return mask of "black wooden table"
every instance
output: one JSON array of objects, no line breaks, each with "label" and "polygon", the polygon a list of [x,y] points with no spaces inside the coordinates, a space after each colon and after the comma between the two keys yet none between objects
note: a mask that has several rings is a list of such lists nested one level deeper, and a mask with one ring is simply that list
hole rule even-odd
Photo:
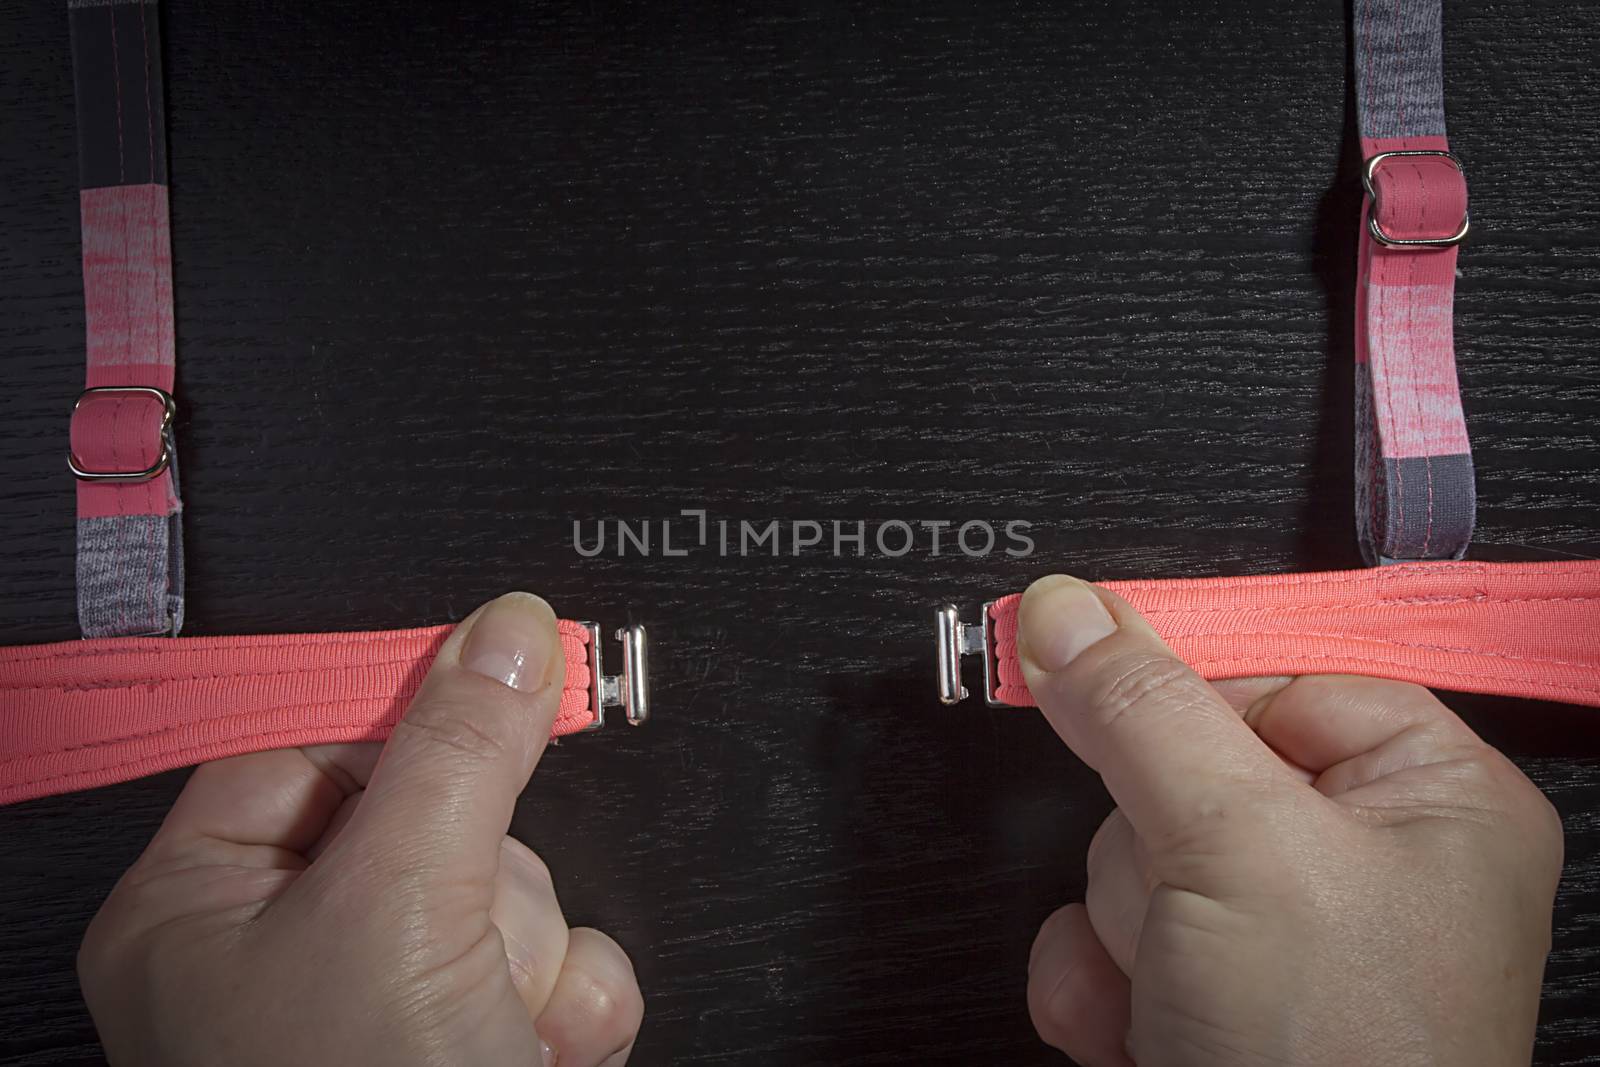
[{"label": "black wooden table", "polygon": [[[568,615],[647,622],[655,639],[655,722],[572,740],[550,754],[521,802],[513,830],[550,860],[570,920],[607,929],[632,953],[649,1003],[635,1063],[1053,1063],[1028,1026],[1023,997],[1028,942],[1048,910],[1083,893],[1083,849],[1110,802],[1034,714],[935,703],[929,607],[946,598],[968,607],[1052,568],[1100,579],[1352,567],[1351,322],[1358,189],[1347,55],[1348,12],[1331,0],[872,5],[170,3],[164,11],[191,634],[380,628],[453,620],[502,589],[535,589]],[[1462,378],[1480,476],[1479,559],[1600,556],[1600,258],[1600,6],[1446,3],[1448,113],[1471,180],[1474,229],[1456,295]],[[19,0],[0,9],[0,494],[0,641],[73,638],[73,493],[62,460],[84,345],[67,20],[59,0]],[[82,927],[183,783],[176,774],[0,810],[0,1061],[36,1065],[100,1061],[71,967]],[[1449,697],[1550,794],[1568,823],[1568,857],[1544,999],[1539,1062],[1600,1064],[1600,716],[1567,706]],[[702,507],[713,521],[1031,521],[1034,557],[849,554],[580,556],[573,522],[663,520]]]}]

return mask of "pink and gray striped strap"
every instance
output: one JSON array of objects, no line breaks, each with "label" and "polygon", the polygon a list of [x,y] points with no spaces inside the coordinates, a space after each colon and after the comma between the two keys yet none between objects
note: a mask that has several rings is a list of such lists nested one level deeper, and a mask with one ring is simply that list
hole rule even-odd
[{"label": "pink and gray striped strap", "polygon": [[87,344],[86,389],[72,413],[70,466],[78,478],[77,573],[80,626],[85,637],[177,634],[183,617],[183,575],[178,485],[173,438],[174,330],[159,20],[156,0],[68,0],[79,136],[80,201]]},{"label": "pink and gray striped strap", "polygon": [[1357,529],[1367,562],[1461,558],[1470,542],[1475,516],[1474,471],[1456,376],[1452,323],[1457,244],[1466,233],[1467,189],[1459,163],[1448,153],[1443,106],[1440,0],[1356,0],[1354,23],[1356,87],[1366,196],[1362,213],[1356,311]]}]

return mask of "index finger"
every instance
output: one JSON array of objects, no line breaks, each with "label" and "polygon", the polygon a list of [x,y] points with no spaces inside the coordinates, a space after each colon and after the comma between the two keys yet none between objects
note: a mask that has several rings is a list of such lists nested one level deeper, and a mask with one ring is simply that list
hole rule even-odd
[{"label": "index finger", "polygon": [[202,764],[194,771],[144,853],[143,862],[197,866],[212,864],[282,867],[302,866],[309,850],[325,832],[337,809],[363,785],[379,746],[365,742],[257,752]]}]

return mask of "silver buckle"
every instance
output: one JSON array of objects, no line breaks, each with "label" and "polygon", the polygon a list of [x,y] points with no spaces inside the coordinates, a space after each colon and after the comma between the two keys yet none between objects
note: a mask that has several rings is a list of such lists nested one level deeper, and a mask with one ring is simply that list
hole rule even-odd
[{"label": "silver buckle", "polygon": [[172,443],[169,431],[175,416],[176,404],[171,394],[159,388],[144,386],[103,386],[84,389],[73,407],[74,415],[86,400],[96,396],[117,395],[138,395],[150,397],[161,403],[163,412],[160,428],[161,451],[155,462],[148,468],[131,471],[101,471],[85,469],[70,448],[67,459],[69,470],[78,480],[129,483],[147,482],[160,475],[170,466],[172,455]]},{"label": "silver buckle", "polygon": [[1368,217],[1368,229],[1373,238],[1386,246],[1399,249],[1448,247],[1460,244],[1467,234],[1470,224],[1470,211],[1464,211],[1460,228],[1451,236],[1440,238],[1395,238],[1384,232],[1378,222],[1379,202],[1374,183],[1378,166],[1390,158],[1413,157],[1429,157],[1445,159],[1464,175],[1464,169],[1460,160],[1451,152],[1436,150],[1397,150],[1377,154],[1366,160],[1361,173],[1362,184],[1372,204]]},{"label": "silver buckle", "polygon": [[935,640],[938,664],[937,681],[940,702],[946,705],[958,703],[970,695],[961,680],[961,657],[981,654],[985,703],[992,708],[1013,706],[996,698],[997,674],[989,623],[992,600],[983,605],[980,623],[962,623],[955,605],[945,604],[935,609]]},{"label": "silver buckle", "polygon": [[604,673],[601,630],[598,623],[580,622],[589,631],[590,706],[593,722],[585,731],[598,730],[604,726],[606,708],[619,706],[624,709],[627,722],[635,727],[641,725],[649,719],[647,638],[645,626],[637,624],[617,629],[614,637],[622,643],[623,666],[621,675],[608,675]]}]

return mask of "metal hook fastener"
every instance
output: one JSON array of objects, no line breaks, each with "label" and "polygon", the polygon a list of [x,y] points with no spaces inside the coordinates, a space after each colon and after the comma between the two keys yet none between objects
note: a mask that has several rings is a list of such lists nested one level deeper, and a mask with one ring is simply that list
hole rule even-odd
[{"label": "metal hook fastener", "polygon": [[963,623],[954,604],[944,604],[935,610],[935,638],[938,663],[937,679],[940,702],[947,705],[958,703],[970,694],[961,679],[961,657],[971,655],[982,655],[985,703],[992,707],[1010,706],[996,699],[995,661],[989,626],[991,602],[984,603],[980,623]]},{"label": "metal hook fastener", "polygon": [[598,623],[582,622],[589,633],[589,664],[591,675],[591,713],[594,721],[586,730],[598,730],[605,725],[605,712],[608,707],[623,707],[628,724],[635,726],[641,725],[649,719],[647,633],[642,623],[616,629],[615,638],[622,643],[623,664],[621,675],[606,675],[604,671],[601,630]]}]

